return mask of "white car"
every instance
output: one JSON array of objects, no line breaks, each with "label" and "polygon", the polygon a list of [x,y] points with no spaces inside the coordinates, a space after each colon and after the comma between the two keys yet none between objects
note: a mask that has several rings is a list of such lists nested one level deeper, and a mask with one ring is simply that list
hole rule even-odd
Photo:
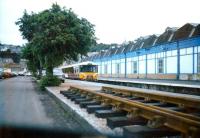
[{"label": "white car", "polygon": [[26,76],[31,76],[31,73],[30,72],[26,72],[25,75]]},{"label": "white car", "polygon": [[53,69],[53,75],[57,76],[61,81],[62,82],[64,83],[65,79],[63,78],[64,72],[63,74],[62,69],[58,68],[54,68],[56,69]]},{"label": "white car", "polygon": [[19,76],[24,76],[25,74],[25,72],[23,71],[21,71],[19,72],[18,73]]}]

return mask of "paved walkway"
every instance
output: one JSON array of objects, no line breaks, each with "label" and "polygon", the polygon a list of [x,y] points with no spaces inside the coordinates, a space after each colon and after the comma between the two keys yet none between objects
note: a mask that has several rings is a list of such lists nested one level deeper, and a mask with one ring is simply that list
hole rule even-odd
[{"label": "paved walkway", "polygon": [[15,77],[17,78],[13,78],[5,80],[1,80],[0,83],[0,123],[22,124],[25,125],[49,125],[52,123],[52,119],[48,118],[43,107],[39,96],[36,92],[32,82],[31,78],[23,77]]},{"label": "paved walkway", "polygon": [[58,129],[67,130],[88,134],[89,133],[98,132],[95,130],[89,124],[81,123],[82,119],[74,117],[70,111],[65,111],[46,91],[40,91],[37,86],[30,77],[20,76],[22,77],[17,77],[4,80],[0,80],[0,126],[7,124],[32,127],[46,127],[53,128],[54,130]]}]

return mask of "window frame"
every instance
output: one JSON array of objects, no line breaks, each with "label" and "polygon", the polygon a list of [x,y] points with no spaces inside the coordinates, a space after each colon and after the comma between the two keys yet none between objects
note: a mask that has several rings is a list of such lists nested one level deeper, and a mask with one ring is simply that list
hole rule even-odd
[{"label": "window frame", "polygon": [[132,72],[133,74],[137,74],[138,72],[138,62],[137,61],[133,61],[132,64]]},{"label": "window frame", "polygon": [[200,74],[200,52],[198,53],[197,54],[197,74]]},{"label": "window frame", "polygon": [[[157,66],[158,71],[158,74],[163,74],[164,72],[164,58],[160,58],[156,59],[159,61],[157,61],[158,67]],[[161,63],[162,63],[162,64],[161,65]]]}]

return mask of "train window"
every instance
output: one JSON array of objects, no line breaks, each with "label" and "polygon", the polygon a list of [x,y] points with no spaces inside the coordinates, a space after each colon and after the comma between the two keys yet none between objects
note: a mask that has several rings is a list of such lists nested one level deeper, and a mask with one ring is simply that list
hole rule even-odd
[{"label": "train window", "polygon": [[80,72],[97,72],[97,66],[95,65],[84,65],[80,66]]},{"label": "train window", "polygon": [[74,71],[73,67],[68,67],[70,68],[65,68],[61,70],[65,73],[73,73]]}]

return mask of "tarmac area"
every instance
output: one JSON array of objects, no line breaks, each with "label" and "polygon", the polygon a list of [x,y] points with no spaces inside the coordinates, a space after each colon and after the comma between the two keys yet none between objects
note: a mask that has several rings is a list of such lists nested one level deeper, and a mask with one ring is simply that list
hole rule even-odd
[{"label": "tarmac area", "polygon": [[40,91],[37,85],[31,77],[23,76],[12,78],[4,80],[0,80],[0,126],[8,124],[14,125],[40,127],[45,127],[65,130],[78,132],[79,133],[95,133],[97,132],[94,128],[87,124],[82,124],[80,118],[76,118],[69,112],[65,110],[45,91]]}]

